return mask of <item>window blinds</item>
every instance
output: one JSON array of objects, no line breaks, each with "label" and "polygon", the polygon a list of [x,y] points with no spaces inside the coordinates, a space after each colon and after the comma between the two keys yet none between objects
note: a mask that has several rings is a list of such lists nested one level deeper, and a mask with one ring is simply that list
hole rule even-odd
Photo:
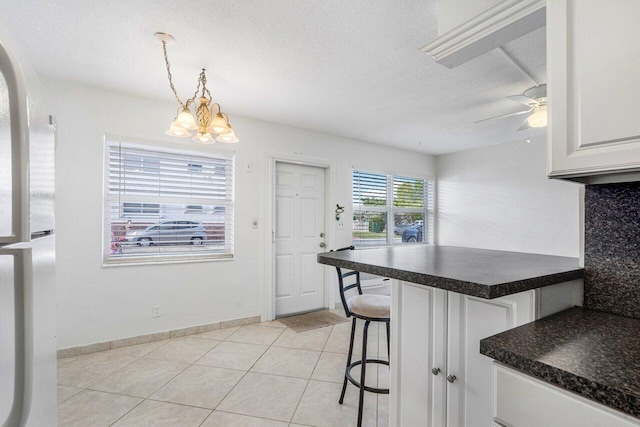
[{"label": "window blinds", "polygon": [[105,202],[104,225],[105,241],[104,252],[106,261],[117,262],[139,261],[191,257],[230,258],[233,253],[233,210],[234,158],[230,155],[191,152],[129,143],[120,141],[107,141],[105,156]]},{"label": "window blinds", "polygon": [[433,243],[434,187],[432,180],[394,175],[379,174],[353,170],[352,178],[353,214],[353,244],[357,246],[377,246],[397,243],[418,242]]}]

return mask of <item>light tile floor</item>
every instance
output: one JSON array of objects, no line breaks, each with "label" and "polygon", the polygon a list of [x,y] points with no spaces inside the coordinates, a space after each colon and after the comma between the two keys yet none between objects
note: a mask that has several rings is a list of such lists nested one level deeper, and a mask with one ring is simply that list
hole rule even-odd
[{"label": "light tile floor", "polygon": [[[231,328],[58,360],[58,421],[60,426],[154,426],[253,427],[302,426],[335,427],[356,425],[358,390],[350,383],[344,405],[338,403],[348,347],[351,321],[298,334],[277,321]],[[383,427],[388,425],[388,396],[367,393],[365,399],[364,425],[368,427]],[[368,356],[387,359],[385,329],[372,322],[369,334]],[[382,366],[367,371],[367,384],[388,387],[388,367]],[[355,353],[361,354],[362,325],[358,326]],[[335,314],[344,315],[340,309]]]}]

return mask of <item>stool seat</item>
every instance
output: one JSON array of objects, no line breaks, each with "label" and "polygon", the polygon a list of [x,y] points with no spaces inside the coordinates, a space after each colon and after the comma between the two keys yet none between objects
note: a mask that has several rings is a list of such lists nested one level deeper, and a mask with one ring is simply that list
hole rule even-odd
[{"label": "stool seat", "polygon": [[357,295],[352,297],[347,300],[347,305],[350,312],[357,316],[360,316],[371,319],[390,319],[390,311],[391,299],[389,296],[364,294],[362,295]]}]

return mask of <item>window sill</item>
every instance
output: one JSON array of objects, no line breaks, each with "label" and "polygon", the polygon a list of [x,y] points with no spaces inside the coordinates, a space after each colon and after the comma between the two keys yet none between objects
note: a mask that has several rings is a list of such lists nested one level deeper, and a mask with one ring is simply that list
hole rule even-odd
[{"label": "window sill", "polygon": [[230,261],[234,261],[234,255],[232,254],[221,256],[209,256],[205,255],[196,257],[192,256],[157,257],[159,258],[149,257],[113,258],[102,262],[102,267],[104,268],[138,266],[169,264],[200,263],[207,262]]}]

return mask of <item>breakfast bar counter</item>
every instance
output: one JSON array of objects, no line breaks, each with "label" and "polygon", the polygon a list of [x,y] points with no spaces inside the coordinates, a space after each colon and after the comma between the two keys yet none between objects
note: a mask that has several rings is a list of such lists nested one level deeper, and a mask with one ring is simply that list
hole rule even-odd
[{"label": "breakfast bar counter", "polygon": [[480,340],[574,306],[581,302],[583,270],[575,258],[447,246],[417,245],[411,245],[321,253],[316,257],[319,263],[391,278],[390,411],[390,427],[419,425],[444,426],[492,426],[493,360],[480,353]]},{"label": "breakfast bar counter", "polygon": [[582,278],[584,273],[577,258],[448,246],[422,245],[406,245],[401,246],[322,253],[318,254],[317,259],[319,263],[350,269],[481,298],[491,299]]}]

